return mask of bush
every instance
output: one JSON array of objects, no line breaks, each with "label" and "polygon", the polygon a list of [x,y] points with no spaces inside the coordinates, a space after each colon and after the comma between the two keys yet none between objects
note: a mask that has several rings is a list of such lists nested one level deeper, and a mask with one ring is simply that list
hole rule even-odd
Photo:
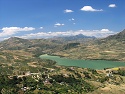
[{"label": "bush", "polygon": [[125,70],[119,70],[118,73],[120,75],[125,76]]}]

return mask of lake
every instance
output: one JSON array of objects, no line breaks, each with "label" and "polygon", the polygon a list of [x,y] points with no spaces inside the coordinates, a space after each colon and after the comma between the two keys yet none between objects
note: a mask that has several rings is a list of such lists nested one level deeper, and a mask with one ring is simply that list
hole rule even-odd
[{"label": "lake", "polygon": [[40,58],[43,59],[48,59],[56,61],[58,65],[71,66],[75,66],[85,68],[100,69],[108,68],[117,67],[125,66],[125,62],[115,61],[100,60],[82,60],[72,59],[64,58],[57,56],[43,55],[41,55]]}]

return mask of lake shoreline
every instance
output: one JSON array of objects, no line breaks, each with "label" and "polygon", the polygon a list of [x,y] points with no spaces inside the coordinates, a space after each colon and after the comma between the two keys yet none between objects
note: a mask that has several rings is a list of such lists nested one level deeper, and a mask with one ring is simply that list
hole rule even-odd
[{"label": "lake shoreline", "polygon": [[[107,61],[120,62],[124,62],[125,64],[125,61],[124,61],[117,59],[91,59],[87,58],[89,59],[77,59],[78,60],[103,60]],[[74,58],[70,58],[65,56],[53,54],[43,54],[43,55],[56,56],[60,57],[61,58],[73,59]],[[41,56],[41,55],[40,54],[40,56]],[[75,59],[75,60],[76,60],[76,59]]]},{"label": "lake shoreline", "polygon": [[125,66],[125,62],[118,61],[114,61],[102,60],[86,60],[74,59],[64,58],[56,55],[52,55],[44,54],[45,55],[41,55],[40,58],[44,59],[48,59],[53,60],[57,62],[57,65],[66,66],[73,66],[85,68],[89,68],[93,69],[102,70],[108,68],[120,67]]}]

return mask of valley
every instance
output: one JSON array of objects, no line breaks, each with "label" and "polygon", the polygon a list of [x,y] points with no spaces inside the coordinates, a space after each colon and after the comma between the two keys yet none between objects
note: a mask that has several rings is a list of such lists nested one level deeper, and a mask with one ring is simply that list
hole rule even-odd
[{"label": "valley", "polygon": [[0,0],[0,94],[125,94],[125,12],[125,0]]},{"label": "valley", "polygon": [[[107,37],[102,39],[90,38],[81,38],[82,35],[78,36],[75,36],[75,39],[70,37],[71,40],[61,37],[62,38],[40,39],[25,39],[14,37],[8,39],[0,42],[0,90],[1,94],[61,94],[68,94],[66,93],[73,94],[99,94],[103,92],[103,94],[124,94],[125,89],[121,87],[125,86],[125,59],[125,43],[124,39],[125,33],[124,35],[125,29],[121,33]],[[49,56],[53,54],[55,56]],[[116,88],[120,88],[117,91]]]}]

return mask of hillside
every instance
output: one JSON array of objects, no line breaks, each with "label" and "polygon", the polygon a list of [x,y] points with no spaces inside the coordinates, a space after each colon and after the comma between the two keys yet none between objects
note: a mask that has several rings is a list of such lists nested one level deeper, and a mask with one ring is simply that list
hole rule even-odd
[{"label": "hillside", "polygon": [[22,50],[28,52],[30,52],[34,54],[34,56],[38,56],[42,54],[52,54],[62,56],[69,58],[84,59],[99,59],[112,60],[125,61],[125,48],[124,50],[125,44],[125,40],[124,42],[125,34],[125,30],[123,30],[123,31],[115,35],[112,35],[106,38],[102,39],[98,39],[87,37],[83,35],[78,35],[70,37],[59,38],[45,39],[24,39],[13,37],[9,39],[5,40],[1,42],[0,43],[0,50]]},{"label": "hillside", "polygon": [[50,40],[42,39],[24,39],[15,37],[11,37],[13,38],[10,38],[1,42],[0,43],[0,49],[1,51],[6,50],[23,50],[27,52],[30,52],[36,54],[50,53],[50,52],[54,51],[54,49],[58,50],[55,48],[59,47],[60,44],[54,42]]},{"label": "hillside", "polygon": [[0,49],[1,51],[6,50],[24,50],[24,51],[33,53],[37,56],[39,56],[39,55],[47,53],[48,54],[52,54],[56,52],[63,51],[64,49],[68,49],[76,47],[75,46],[75,44],[79,44],[82,43],[86,44],[87,42],[92,40],[93,39],[92,37],[88,37],[83,35],[75,35],[77,36],[64,37],[60,38],[44,39],[24,39],[16,37],[12,37],[8,39],[1,42],[0,43]]},{"label": "hillside", "polygon": [[31,42],[29,40],[25,39],[23,39],[15,37],[12,37],[8,39],[1,42],[0,43],[0,47],[1,49],[10,50],[18,50],[27,48],[30,44],[31,46]]},{"label": "hillside", "polygon": [[[75,37],[80,37],[79,40],[80,41],[70,40],[65,41],[61,39],[60,40],[54,39],[23,39],[15,37],[10,38],[1,42],[0,43],[0,92],[3,94],[11,94],[9,93],[18,94],[52,94],[59,94],[57,93],[65,94],[69,93],[76,94],[99,94],[103,92],[103,94],[124,94],[125,88],[123,88],[125,85],[125,69],[124,67],[118,68],[114,68],[114,69],[118,69],[113,74],[111,73],[110,75],[109,70],[110,70],[114,71],[113,69],[101,70],[97,70],[84,68],[74,67],[69,67],[61,66],[57,65],[55,61],[53,61],[46,59],[41,59],[38,57],[42,54],[47,54],[64,56],[64,57],[76,59],[98,59],[115,60],[125,61],[125,51],[124,36],[123,38],[124,31],[112,36],[110,36],[104,39],[93,40],[89,39],[90,40],[84,43],[84,41],[83,43],[84,38],[81,38],[81,35]],[[118,38],[115,37],[120,36],[122,36]],[[119,41],[119,38],[121,40],[123,41]]]},{"label": "hillside", "polygon": [[42,54],[52,54],[66,57],[70,58],[83,59],[99,59],[112,60],[125,61],[125,48],[124,50],[125,44],[125,40],[124,42],[125,34],[125,30],[123,30],[123,31],[115,35],[112,35],[106,38],[102,39],[96,39],[92,37],[87,37],[83,35],[79,35],[68,37],[61,38],[43,39],[24,39],[13,37],[9,39],[5,40],[1,42],[0,43],[0,50],[22,50],[28,52],[30,52],[34,54],[34,56],[38,56]]},{"label": "hillside", "polygon": [[115,35],[112,35],[106,38],[106,40],[110,40],[114,39],[120,41],[125,41],[125,28],[123,31]]},{"label": "hillside", "polygon": [[118,93],[120,94],[124,94],[125,88],[121,88],[124,87],[125,80],[124,71],[125,73],[125,68],[122,69],[124,70],[119,70],[117,74],[113,74],[113,76],[107,76],[106,70],[98,70],[82,68],[74,67],[68,67],[56,65],[56,62],[54,61],[49,60],[45,59],[41,59],[33,57],[32,54],[27,52],[16,50],[11,51],[7,50],[8,51],[4,51],[0,52],[0,60],[2,59],[2,61],[0,61],[0,85],[0,90],[2,94],[7,94],[11,93],[18,94],[32,94],[30,93],[39,94],[39,93],[46,94],[59,94],[57,93],[65,94],[69,93],[76,94],[97,94],[103,92],[103,94],[110,94],[110,93],[114,94]]},{"label": "hillside", "polygon": [[69,58],[84,59],[101,59],[108,60],[125,61],[125,40],[124,42],[125,34],[125,30],[123,30],[123,31],[115,35],[112,35],[106,38],[102,39],[97,39],[93,41],[88,42],[86,45],[81,43],[78,47],[74,48],[68,49],[58,52],[54,53],[57,55],[60,55],[65,56]]}]

